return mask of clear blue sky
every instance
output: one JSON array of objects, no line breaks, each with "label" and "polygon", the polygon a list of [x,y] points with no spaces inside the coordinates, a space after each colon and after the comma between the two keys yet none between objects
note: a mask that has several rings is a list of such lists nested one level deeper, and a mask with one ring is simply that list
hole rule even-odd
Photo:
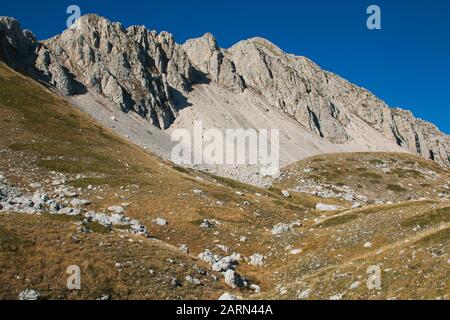
[{"label": "clear blue sky", "polygon": [[[181,43],[188,39],[212,31],[221,46],[227,48],[242,39],[257,36],[265,37],[289,53],[307,56],[324,68],[370,90],[390,105],[412,110],[415,115],[436,124],[442,130],[450,134],[450,0],[342,0],[280,0],[276,1],[258,0],[226,0],[222,1],[190,0],[128,0],[124,1],[88,0],[29,1],[15,0],[0,3],[0,14],[16,17],[24,27],[32,30],[41,40],[61,32],[65,27],[67,5],[78,4],[83,13],[95,13],[126,25],[141,24],[158,31],[165,30],[173,33],[177,42]],[[382,30],[369,31],[366,27],[366,8],[372,4],[380,5],[382,12]]]}]

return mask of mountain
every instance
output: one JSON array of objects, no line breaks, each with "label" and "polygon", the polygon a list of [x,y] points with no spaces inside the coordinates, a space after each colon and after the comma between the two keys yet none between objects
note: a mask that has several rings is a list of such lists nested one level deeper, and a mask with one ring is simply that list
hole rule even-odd
[{"label": "mountain", "polygon": [[[3,17],[0,32],[0,166],[0,299],[114,299],[351,299],[449,299],[448,273],[450,236],[450,169],[436,162],[408,153],[353,114],[348,114],[349,124],[342,126],[351,138],[346,142],[332,142],[281,108],[268,103],[271,95],[288,96],[289,92],[276,91],[272,85],[257,91],[257,74],[242,69],[229,50],[220,49],[210,34],[177,46],[168,34],[157,35],[141,27],[124,28],[95,16],[85,16],[78,22],[90,24],[44,42],[38,42],[13,19]],[[194,119],[203,119],[205,126],[218,127],[282,128],[282,157],[289,163],[313,153],[347,151],[311,157],[288,165],[267,189],[190,168],[181,167],[150,152],[146,147],[170,148],[170,130],[187,127]],[[368,272],[375,267],[381,272],[381,287],[375,290],[367,289]],[[81,273],[81,288],[73,290],[66,285],[78,268]],[[380,151],[389,148],[403,152],[350,152],[364,147]],[[82,36],[77,37],[79,30],[86,30]]]},{"label": "mountain", "polygon": [[[278,118],[272,126],[284,129],[288,117],[296,122],[288,124],[286,130],[298,131],[292,136],[282,140],[281,146],[282,162],[286,164],[310,155],[348,150],[351,145],[351,151],[397,151],[401,149],[418,154],[446,165],[450,164],[449,149],[449,137],[438,130],[434,125],[416,118],[408,111],[390,108],[382,101],[366,90],[350,83],[336,75],[323,70],[307,58],[287,54],[265,39],[255,38],[242,41],[228,49],[221,49],[211,34],[206,34],[200,38],[189,40],[182,45],[176,43],[172,35],[166,32],[157,33],[142,26],[133,26],[126,29],[119,23],[113,23],[104,18],[92,14],[81,17],[72,27],[56,37],[41,42],[37,41],[30,31],[22,31],[17,20],[5,17],[0,19],[1,58],[14,68],[25,71],[52,86],[65,96],[78,97],[86,95],[93,101],[99,101],[125,113],[132,113],[147,121],[138,126],[166,129],[171,127],[178,118],[181,123],[192,122],[192,113],[179,113],[189,105],[198,119],[207,123],[227,123],[225,116],[203,109],[212,100],[220,100],[231,93],[238,112],[245,114],[245,109],[251,109],[251,117],[243,116],[238,125],[245,127],[262,127],[265,122],[264,112],[273,112]],[[158,145],[168,153],[167,148],[143,135],[140,139],[151,145]],[[204,91],[208,91],[199,100],[195,99]],[[261,122],[252,122],[252,118],[261,118]],[[257,106],[252,106],[252,101],[258,101]]]},{"label": "mountain", "polygon": [[[270,128],[281,129],[280,154],[283,166],[316,154],[350,151],[404,151],[417,154],[445,165],[450,165],[450,138],[432,124],[416,118],[408,111],[391,108],[368,91],[353,84],[332,73],[323,70],[307,58],[287,54],[266,39],[254,38],[242,41],[228,49],[221,49],[213,36],[209,33],[180,45],[175,42],[173,36],[166,32],[157,33],[139,25],[124,28],[121,24],[90,14],[81,17],[72,27],[61,34],[45,41],[37,41],[30,31],[22,31],[18,21],[6,17],[0,18],[0,58],[14,68],[27,73],[52,87],[80,108],[135,142],[167,158],[173,145],[169,138],[172,128],[191,127],[194,120],[202,120],[205,128]],[[256,172],[234,174],[221,167],[217,173],[227,174],[241,180],[249,180]]]}]

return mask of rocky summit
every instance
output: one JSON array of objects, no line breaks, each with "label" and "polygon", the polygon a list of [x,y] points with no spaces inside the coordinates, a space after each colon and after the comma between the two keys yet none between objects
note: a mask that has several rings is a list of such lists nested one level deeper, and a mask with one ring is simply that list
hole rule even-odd
[{"label": "rocky summit", "polygon": [[[272,126],[280,128],[292,128],[295,132],[287,139],[281,139],[281,160],[285,164],[313,155],[347,150],[350,145],[353,151],[405,151],[417,154],[445,165],[450,165],[450,138],[432,124],[414,117],[409,111],[390,107],[365,89],[352,84],[331,72],[325,71],[307,58],[288,54],[267,40],[260,38],[244,40],[227,49],[221,49],[211,33],[179,45],[170,33],[150,31],[143,26],[124,27],[120,24],[95,15],[90,14],[80,17],[73,26],[59,35],[44,41],[37,41],[30,31],[21,29],[18,21],[7,17],[0,18],[0,57],[12,67],[27,72],[32,76],[47,83],[64,96],[87,96],[92,99],[80,103],[81,109],[93,101],[102,101],[98,108],[111,108],[126,114],[135,114],[147,121],[138,125],[166,129],[177,123],[190,123],[193,119],[202,120],[207,126],[214,127],[214,123],[226,123],[228,114],[210,112],[204,105],[218,99],[223,104],[231,92],[234,101],[228,102],[244,113],[239,120],[240,127],[264,127],[263,115],[268,112],[285,115],[296,121],[291,123],[281,116]],[[167,139],[162,142],[139,134],[129,138],[164,150],[163,157],[168,155]],[[252,110],[252,117],[245,117],[244,109]],[[194,111],[179,112],[186,107]],[[261,119],[257,123],[248,118]],[[87,111],[95,115],[95,109]]]}]

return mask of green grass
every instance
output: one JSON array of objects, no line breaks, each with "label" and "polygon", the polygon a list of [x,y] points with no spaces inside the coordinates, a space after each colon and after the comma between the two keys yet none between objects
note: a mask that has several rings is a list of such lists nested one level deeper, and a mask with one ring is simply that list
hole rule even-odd
[{"label": "green grass", "polygon": [[360,176],[362,178],[373,180],[381,180],[382,178],[382,176],[378,174],[370,172],[364,172],[366,173],[361,173]]},{"label": "green grass", "polygon": [[388,184],[386,187],[387,190],[395,192],[405,192],[408,190],[399,185],[392,184]]},{"label": "green grass", "polygon": [[401,222],[402,227],[414,227],[418,226],[425,227],[442,223],[450,222],[450,207],[443,207],[445,208],[434,209],[420,215],[412,217]]},{"label": "green grass", "polygon": [[18,246],[21,242],[20,238],[12,231],[8,230],[1,225],[0,226],[0,250],[3,251],[16,251],[18,247]]},{"label": "green grass", "polygon": [[111,232],[111,228],[102,225],[97,222],[91,222],[87,224],[88,229],[92,231],[93,232],[101,234],[106,234]]},{"label": "green grass", "polygon": [[416,245],[439,244],[443,244],[448,243],[450,242],[450,230],[448,227],[447,229],[441,230],[437,232],[427,236],[421,239],[417,242],[416,241]]},{"label": "green grass", "polygon": [[[26,81],[19,75],[9,72],[5,66],[0,65],[0,111],[17,121],[21,128],[19,132],[21,136],[17,141],[24,142],[10,144],[9,148],[14,151],[19,151],[33,154],[43,159],[37,162],[39,167],[46,170],[73,174],[90,172],[116,176],[136,175],[145,172],[152,172],[149,168],[138,165],[136,160],[119,137],[112,134],[69,106],[66,102],[51,94],[40,85]],[[123,153],[117,155],[117,150]]]},{"label": "green grass", "polygon": [[173,167],[172,165],[172,169],[176,170],[177,171],[185,174],[189,174],[189,171],[186,169],[180,166],[178,166],[174,165]]},{"label": "green grass", "polygon": [[62,222],[78,222],[83,220],[83,217],[80,215],[73,216],[62,214],[46,214],[45,216],[53,220],[59,221]]},{"label": "green grass", "polygon": [[396,175],[401,178],[406,178],[410,177],[419,178],[423,177],[421,173],[419,171],[410,169],[403,169],[397,168],[393,170],[392,169],[391,173]]},{"label": "green grass", "polygon": [[375,165],[383,165],[385,162],[379,159],[372,159],[368,161],[370,162],[368,163]]},{"label": "green grass", "polygon": [[346,214],[344,215],[339,216],[331,218],[330,218],[321,223],[320,222],[320,226],[325,228],[345,224],[354,220],[358,218],[358,215],[356,214]]},{"label": "green grass", "polygon": [[275,205],[284,207],[285,209],[294,211],[303,210],[306,208],[304,207],[308,207],[312,208],[314,206],[309,206],[309,205],[305,203],[304,205],[297,204],[279,199],[273,199],[272,201]]}]

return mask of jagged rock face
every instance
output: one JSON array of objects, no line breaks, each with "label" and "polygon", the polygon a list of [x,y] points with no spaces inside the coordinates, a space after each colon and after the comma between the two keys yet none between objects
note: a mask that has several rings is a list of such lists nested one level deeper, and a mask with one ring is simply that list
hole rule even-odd
[{"label": "jagged rock face", "polygon": [[105,96],[125,112],[132,111],[149,120],[155,125],[161,128],[166,128],[173,122],[176,112],[171,102],[168,82],[164,74],[159,73],[155,66],[154,61],[144,50],[141,46],[132,39],[121,25],[93,15],[87,15],[80,18],[73,27],[67,30],[60,35],[44,42],[44,46],[39,51],[36,67],[51,78],[50,82],[56,86],[64,93],[68,95],[78,93],[75,87],[81,87],[73,82],[74,78],[88,90]]},{"label": "jagged rock face", "polygon": [[0,59],[6,62],[13,68],[22,71],[30,71],[30,66],[32,66],[34,61],[34,53],[35,49],[38,44],[34,36],[30,31],[22,29],[18,21],[9,17],[0,17]]},{"label": "jagged rock face", "polygon": [[436,160],[445,164],[450,164],[450,138],[442,133],[433,125],[420,119],[414,118],[411,112],[399,109],[391,109],[392,119],[392,126],[393,124],[396,139],[399,145],[413,153],[416,153],[432,160]]},{"label": "jagged rock face", "polygon": [[[178,115],[177,111],[180,101],[185,105],[198,83],[205,84],[213,82],[223,90],[238,94],[248,90],[265,100],[265,108],[277,108],[295,119],[301,127],[336,144],[352,143],[355,138],[351,128],[354,121],[358,121],[377,131],[384,138],[409,151],[450,166],[450,138],[430,123],[415,118],[410,112],[391,108],[368,91],[322,69],[307,58],[287,54],[266,39],[256,38],[242,41],[227,50],[219,48],[215,38],[209,33],[180,45],[176,44],[171,33],[150,31],[142,26],[134,26],[124,29],[121,25],[95,15],[87,15],[80,18],[73,27],[65,31],[61,35],[39,43],[29,31],[22,31],[18,22],[14,18],[0,17],[0,58],[11,66],[51,85],[67,96],[87,93],[107,98],[113,105],[125,112],[135,112],[159,128],[168,128]],[[242,98],[242,108],[246,107],[246,100]]]},{"label": "jagged rock face", "polygon": [[209,32],[202,37],[189,40],[183,45],[183,47],[192,63],[201,71],[209,76],[214,81],[228,89],[238,92],[241,92],[246,88],[241,77],[236,71],[234,63],[226,57],[222,49],[220,49],[215,38]]},{"label": "jagged rock face", "polygon": [[263,95],[270,104],[279,108],[295,118],[300,123],[319,135],[326,138],[335,143],[342,143],[347,141],[349,137],[344,128],[349,122],[344,105],[330,94],[323,90],[327,85],[329,81],[327,74],[320,71],[318,67],[305,58],[287,55],[274,45],[263,39],[255,38],[239,43],[228,50],[231,58],[236,66],[237,71],[243,78],[246,84]]},{"label": "jagged rock face", "polygon": [[450,164],[449,154],[450,150],[449,138],[430,123],[414,118],[410,112],[397,109],[391,109],[382,101],[366,90],[352,84],[336,75],[322,70],[308,59],[287,54],[265,39],[255,38],[238,43],[228,50],[230,58],[236,66],[236,70],[243,78],[246,84],[264,96],[269,103],[285,111],[310,130],[336,143],[348,142],[350,138],[346,128],[350,122],[350,115],[355,115],[371,127],[375,129],[384,137],[396,143],[403,148],[409,151],[440,162],[446,164]]},{"label": "jagged rock face", "polygon": [[127,29],[128,35],[143,48],[147,55],[153,59],[153,62],[159,73],[165,74],[169,83],[175,88],[186,93],[191,90],[191,86],[195,81],[195,76],[194,69],[186,53],[174,40],[172,34],[166,32],[162,32],[158,35],[155,31],[150,31],[144,27],[140,26],[132,26]]}]

